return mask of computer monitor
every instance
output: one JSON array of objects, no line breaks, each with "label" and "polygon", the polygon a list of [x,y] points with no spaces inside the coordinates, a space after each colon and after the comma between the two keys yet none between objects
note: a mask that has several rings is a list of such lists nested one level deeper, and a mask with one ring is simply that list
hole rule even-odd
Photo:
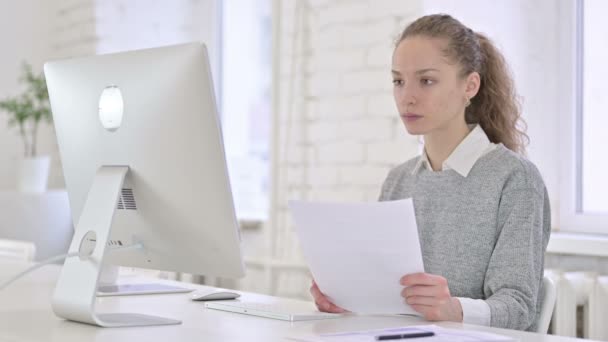
[{"label": "computer monitor", "polygon": [[[239,230],[235,214],[206,48],[201,42],[166,47],[50,62],[44,67],[60,154],[75,228],[75,232],[69,251],[90,254],[87,258],[73,257],[66,260],[57,283],[52,302],[53,311],[60,317],[106,327],[181,323],[176,320],[137,314],[95,312],[95,296],[102,265],[107,262],[118,265],[227,277],[244,276]],[[105,253],[113,246],[139,245],[141,248]]]}]

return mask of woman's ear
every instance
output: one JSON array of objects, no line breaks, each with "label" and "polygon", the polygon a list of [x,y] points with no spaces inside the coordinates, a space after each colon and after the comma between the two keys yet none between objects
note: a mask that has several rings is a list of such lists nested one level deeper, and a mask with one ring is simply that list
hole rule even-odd
[{"label": "woman's ear", "polygon": [[465,95],[467,99],[471,99],[476,96],[479,90],[481,81],[479,73],[475,72],[471,72],[467,77],[465,81]]}]

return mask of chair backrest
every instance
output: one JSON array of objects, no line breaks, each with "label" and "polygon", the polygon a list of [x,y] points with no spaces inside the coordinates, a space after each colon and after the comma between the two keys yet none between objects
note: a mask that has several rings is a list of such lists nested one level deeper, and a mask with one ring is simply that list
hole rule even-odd
[{"label": "chair backrest", "polygon": [[538,333],[547,334],[550,323],[554,309],[556,301],[556,288],[555,284],[552,279],[548,275],[544,275],[543,279],[541,292],[542,296],[541,305],[540,315],[538,323],[536,332]]},{"label": "chair backrest", "polygon": [[35,244],[31,242],[22,241],[18,240],[0,239],[0,259],[9,260],[30,262],[34,261],[36,250]]}]

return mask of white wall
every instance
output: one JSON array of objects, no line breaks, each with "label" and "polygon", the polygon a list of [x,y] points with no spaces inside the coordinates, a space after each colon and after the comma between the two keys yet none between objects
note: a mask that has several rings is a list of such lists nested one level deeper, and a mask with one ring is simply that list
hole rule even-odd
[{"label": "white wall", "polygon": [[[52,55],[52,34],[53,10],[49,1],[41,0],[25,0],[21,1],[0,1],[0,41],[4,45],[0,57],[0,98],[18,95],[22,88],[17,81],[20,76],[22,61],[26,61],[33,65],[34,71],[41,71],[43,63]],[[3,111],[0,115],[0,190],[16,189],[16,166],[23,154],[23,148],[21,140],[16,129],[7,129],[7,116]],[[57,159],[54,135],[50,126],[45,124],[40,128],[39,147],[39,154],[52,154],[54,159],[50,186],[56,186],[61,183],[60,177],[57,177]]]}]

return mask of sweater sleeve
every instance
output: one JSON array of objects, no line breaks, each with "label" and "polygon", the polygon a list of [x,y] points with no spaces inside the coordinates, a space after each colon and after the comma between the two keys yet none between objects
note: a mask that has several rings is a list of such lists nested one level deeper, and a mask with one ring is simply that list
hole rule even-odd
[{"label": "sweater sleeve", "polygon": [[514,189],[504,189],[499,207],[497,239],[485,276],[484,289],[486,300],[491,312],[491,326],[511,329],[526,330],[533,329],[537,322],[537,309],[539,290],[542,280],[544,257],[550,231],[550,215],[546,188],[540,191],[535,187]]}]

